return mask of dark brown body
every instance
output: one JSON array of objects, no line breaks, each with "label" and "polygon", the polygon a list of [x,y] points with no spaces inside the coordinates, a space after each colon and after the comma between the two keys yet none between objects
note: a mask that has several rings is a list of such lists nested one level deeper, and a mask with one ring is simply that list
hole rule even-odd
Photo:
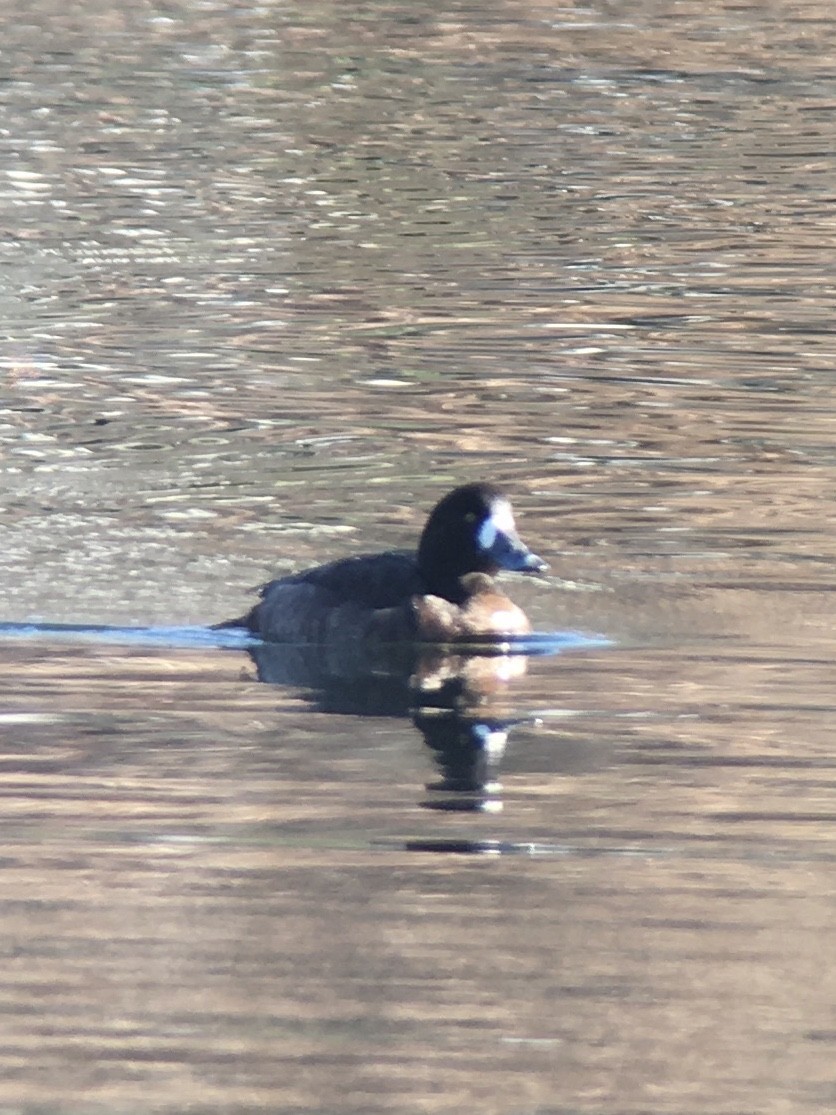
[{"label": "dark brown body", "polygon": [[340,601],[324,587],[304,582],[290,583],[274,582],[262,601],[246,617],[234,622],[273,642],[331,643],[351,639],[374,639],[390,642],[413,641],[446,642],[474,637],[521,635],[532,631],[526,614],[498,589],[492,578],[482,574],[472,574],[463,579],[472,583],[460,604],[432,594],[415,594],[399,605],[375,609],[355,600]]}]

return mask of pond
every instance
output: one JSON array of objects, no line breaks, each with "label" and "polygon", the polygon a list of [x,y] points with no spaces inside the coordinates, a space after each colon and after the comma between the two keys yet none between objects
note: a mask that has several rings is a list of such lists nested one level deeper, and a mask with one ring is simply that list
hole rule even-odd
[{"label": "pond", "polygon": [[[836,604],[833,202],[836,13],[820,1],[552,5],[541,0],[435,4],[128,0],[119,5],[11,0],[0,15],[7,65],[0,91],[2,603],[0,610],[0,946],[5,957],[0,1025],[0,1107],[16,1112],[484,1112],[488,1115],[823,1115],[836,1107],[836,986],[829,958],[836,887],[836,758],[832,744]],[[497,655],[400,648],[373,662],[209,629],[252,605],[252,585],[351,553],[413,546],[430,507],[455,484],[491,479],[511,495],[522,535],[551,572],[502,582],[538,635]]]}]

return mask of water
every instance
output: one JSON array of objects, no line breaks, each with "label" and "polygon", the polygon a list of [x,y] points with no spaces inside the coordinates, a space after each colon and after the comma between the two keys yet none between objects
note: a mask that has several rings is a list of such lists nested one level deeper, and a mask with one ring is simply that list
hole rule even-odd
[{"label": "water", "polygon": [[[0,552],[0,951],[0,1106],[11,1112],[486,1112],[490,1115],[804,1115],[836,1107],[836,992],[830,959],[836,867],[832,681],[834,658],[834,379],[832,231],[836,19],[825,2],[445,5],[186,2],[63,5],[7,2],[0,19],[8,64],[0,90],[0,464],[3,542]],[[248,607],[247,587],[305,564],[414,540],[433,501],[453,484],[483,476],[509,489],[524,540],[552,566],[548,578],[507,581],[542,637],[499,657],[398,652],[369,663],[262,646],[208,626]]]}]

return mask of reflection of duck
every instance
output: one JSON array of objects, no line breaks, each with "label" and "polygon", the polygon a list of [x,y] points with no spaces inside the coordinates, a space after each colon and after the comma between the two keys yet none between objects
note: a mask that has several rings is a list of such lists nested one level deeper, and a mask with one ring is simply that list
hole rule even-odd
[{"label": "reflection of duck", "polygon": [[496,487],[482,482],[455,488],[436,505],[423,530],[417,552],[391,552],[347,558],[272,581],[261,589],[261,599],[246,616],[224,623],[221,627],[244,626],[268,641],[326,643],[373,639],[379,641],[446,641],[471,637],[524,634],[532,630],[525,613],[496,587],[492,578],[500,570],[542,572],[546,564],[528,549],[517,534],[510,503]]},{"label": "reflection of duck", "polygon": [[306,688],[308,697],[321,712],[366,717],[408,717],[420,732],[439,769],[441,779],[426,787],[430,794],[424,807],[436,810],[498,810],[501,806],[497,776],[510,725],[517,721],[508,702],[510,683],[526,673],[527,657],[523,654],[499,654],[469,646],[461,653],[451,653],[453,648],[412,643],[397,646],[285,645],[259,641],[248,648],[262,682]]},{"label": "reflection of duck", "polygon": [[339,644],[322,647],[310,644],[284,645],[258,641],[247,648],[260,682],[303,689],[318,710],[331,713],[378,717],[412,717],[417,710],[448,710],[460,715],[500,719],[513,714],[505,703],[510,684],[527,672],[527,654],[491,653],[490,647],[467,646],[462,653],[450,653],[451,648],[405,644],[396,646]]}]

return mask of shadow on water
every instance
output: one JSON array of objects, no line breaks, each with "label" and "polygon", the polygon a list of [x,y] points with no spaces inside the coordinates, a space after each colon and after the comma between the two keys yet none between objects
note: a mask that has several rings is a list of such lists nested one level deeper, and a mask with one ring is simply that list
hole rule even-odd
[{"label": "shadow on water", "polygon": [[[513,682],[525,674],[529,657],[556,654],[605,641],[570,632],[512,638],[501,643],[486,641],[453,646],[408,644],[359,647],[343,643],[325,647],[260,644],[248,648],[261,682],[305,688],[318,711],[367,717],[386,716],[410,719],[433,756],[441,777],[428,785],[424,808],[442,811],[499,811],[502,807],[499,770],[511,729],[518,723],[508,699]],[[483,851],[482,842],[423,840],[420,850]]]},{"label": "shadow on water", "polygon": [[[440,777],[426,786],[427,796],[421,804],[425,809],[450,812],[500,812],[502,805],[499,771],[511,730],[519,724],[535,721],[537,715],[515,716],[509,695],[515,681],[525,675],[530,657],[554,656],[576,649],[607,645],[607,639],[571,631],[532,634],[501,640],[479,639],[460,644],[273,644],[256,639],[243,629],[213,629],[202,627],[117,627],[101,625],[30,624],[0,623],[0,639],[31,638],[170,648],[242,649],[251,657],[259,682],[301,690],[310,709],[327,714],[410,719],[434,758]],[[531,850],[508,841],[427,839],[403,844],[408,850],[492,853]]]}]

